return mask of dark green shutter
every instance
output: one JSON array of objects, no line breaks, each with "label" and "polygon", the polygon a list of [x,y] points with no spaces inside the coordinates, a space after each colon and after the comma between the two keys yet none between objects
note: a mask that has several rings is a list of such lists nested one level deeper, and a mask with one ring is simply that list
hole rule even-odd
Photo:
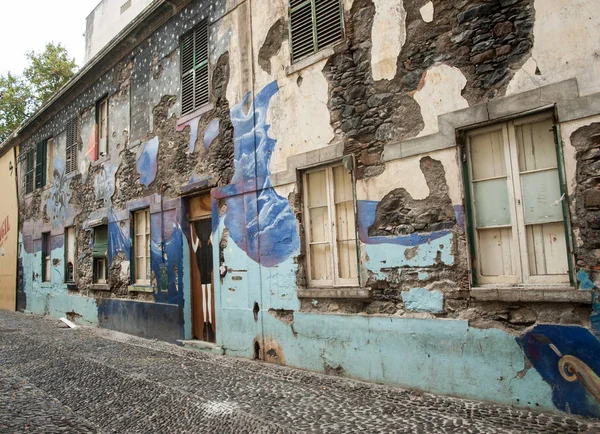
[{"label": "dark green shutter", "polygon": [[46,185],[46,181],[47,149],[47,141],[43,140],[36,144],[36,156],[35,179],[35,187],[38,188],[44,187]]},{"label": "dark green shutter", "polygon": [[316,52],[342,39],[343,33],[343,12],[342,5],[340,0],[289,0],[290,20],[290,30],[292,50],[292,61],[296,61],[300,59]]},{"label": "dark green shutter", "polygon": [[108,226],[99,226],[94,229],[94,238],[93,253],[93,257],[103,259],[107,257],[108,243]]},{"label": "dark green shutter", "polygon": [[25,186],[26,194],[31,193],[34,188],[34,174],[35,168],[34,163],[35,153],[35,149],[31,148],[33,149],[28,150],[26,154],[26,163],[25,182]]},{"label": "dark green shutter", "polygon": [[209,58],[208,35],[208,22],[203,22],[182,38],[181,49],[182,110],[182,114],[187,114],[209,103],[209,77],[208,62]]}]

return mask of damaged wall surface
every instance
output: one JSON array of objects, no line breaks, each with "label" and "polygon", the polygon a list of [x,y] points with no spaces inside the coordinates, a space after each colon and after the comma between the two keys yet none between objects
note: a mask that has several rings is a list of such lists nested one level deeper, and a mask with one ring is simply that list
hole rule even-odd
[{"label": "damaged wall surface", "polygon": [[[51,174],[46,184],[29,192],[19,183],[19,309],[35,313],[73,318],[81,322],[168,341],[202,339],[215,351],[333,374],[514,405],[600,417],[599,369],[599,207],[600,82],[590,74],[598,61],[594,46],[569,47],[569,41],[600,27],[593,0],[495,0],[454,2],[417,0],[340,0],[342,37],[294,62],[288,0],[184,1],[149,36],[110,65],[39,128],[32,128],[18,144],[20,180],[27,171],[25,154],[42,140],[53,137]],[[566,284],[550,273],[527,273],[503,285],[487,285],[477,280],[481,273],[480,196],[475,197],[472,135],[500,131],[494,146],[525,146],[521,126],[540,116],[553,127],[531,137],[556,134],[558,145],[551,141],[554,166],[532,170],[556,172],[562,197],[535,196],[564,217],[566,242],[551,236],[549,243],[568,257]],[[181,38],[200,23],[207,23],[209,103],[187,113],[182,97],[184,63]],[[352,246],[346,260],[353,272],[334,271],[317,279],[316,245],[328,243],[341,259],[342,246]],[[524,252],[546,245],[532,234],[507,261],[509,267],[531,271],[537,263]],[[138,215],[148,210],[148,280],[136,282],[141,261]],[[98,282],[95,242],[101,226],[108,227],[106,282]],[[75,281],[65,279],[68,250],[64,235],[69,227],[76,227]],[[108,97],[108,149],[100,153],[98,103]],[[313,205],[310,176],[331,176],[322,204]],[[569,64],[547,54],[549,32],[566,35],[557,50],[568,50]],[[68,171],[67,147],[72,146],[68,123],[77,119],[77,169]],[[556,221],[528,222],[515,211],[511,225],[523,220],[530,233]],[[507,179],[511,153],[493,168],[505,171],[491,180]],[[344,200],[337,197],[340,172],[350,184]],[[212,249],[211,272],[202,267],[204,243]],[[524,182],[531,170],[522,170],[523,160],[512,164]],[[328,209],[329,217],[319,221],[317,208]],[[348,217],[330,219],[345,205]],[[45,256],[50,256],[51,276],[46,279]],[[585,373],[586,381],[573,377],[571,368]],[[489,249],[510,243],[496,238]],[[349,227],[344,239],[335,227]],[[205,226],[211,242],[201,243]],[[493,207],[492,217],[505,211]]]}]

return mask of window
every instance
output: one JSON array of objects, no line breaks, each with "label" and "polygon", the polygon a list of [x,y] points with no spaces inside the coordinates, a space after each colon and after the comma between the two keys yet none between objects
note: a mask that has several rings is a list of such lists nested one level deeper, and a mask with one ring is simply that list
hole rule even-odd
[{"label": "window", "polygon": [[68,121],[66,132],[67,136],[66,149],[66,174],[72,173],[78,169],[78,121],[76,117]]},{"label": "window", "polygon": [[26,194],[32,193],[34,189],[34,183],[35,161],[35,149],[33,148],[25,152],[25,177],[24,181],[25,191]]},{"label": "window", "polygon": [[50,232],[42,233],[42,282],[50,282],[51,272],[51,255],[50,238],[50,234]]},{"label": "window", "polygon": [[135,284],[149,285],[151,277],[150,248],[150,214],[148,209],[134,213],[134,228],[133,232],[134,236],[134,251],[135,261],[134,268]]},{"label": "window", "polygon": [[98,149],[100,157],[104,156],[108,154],[108,96],[99,101],[96,105],[96,121],[98,129],[97,136],[98,134]]},{"label": "window", "polygon": [[569,264],[563,195],[561,189],[559,159],[560,153],[555,143],[552,118],[548,116],[537,116],[472,131],[467,134],[469,190],[471,205],[472,238],[476,267],[474,278],[479,284],[560,284],[569,283]]},{"label": "window", "polygon": [[303,181],[306,243],[307,249],[307,273],[309,286],[349,286],[358,284],[358,250],[355,220],[355,210],[352,175],[343,165],[335,165],[308,171],[303,174]]},{"label": "window", "polygon": [[101,225],[94,228],[93,260],[93,282],[99,284],[107,284],[107,263],[108,241],[108,225]]},{"label": "window", "polygon": [[182,67],[181,71],[182,91],[182,115],[188,114],[201,107],[208,104],[209,100],[208,29],[208,22],[203,22],[182,38],[181,47],[181,59]]},{"label": "window", "polygon": [[328,46],[342,39],[343,33],[343,11],[340,0],[290,0],[289,4],[290,16],[290,28],[292,51],[292,61],[294,62],[311,54],[315,53]]},{"label": "window", "polygon": [[42,140],[36,144],[36,153],[35,176],[35,189],[45,187],[46,183],[47,171],[47,140]]},{"label": "window", "polygon": [[126,2],[121,5],[120,9],[120,13],[121,15],[131,7],[132,3],[132,1],[131,0],[127,0]]},{"label": "window", "polygon": [[47,173],[46,177],[47,181],[48,182],[52,183],[53,175],[53,171],[54,149],[54,139],[50,137],[47,141]]},{"label": "window", "polygon": [[75,227],[69,227],[65,229],[64,235],[65,239],[64,241],[65,249],[65,283],[74,283],[75,279],[75,268],[76,246],[76,238]]}]

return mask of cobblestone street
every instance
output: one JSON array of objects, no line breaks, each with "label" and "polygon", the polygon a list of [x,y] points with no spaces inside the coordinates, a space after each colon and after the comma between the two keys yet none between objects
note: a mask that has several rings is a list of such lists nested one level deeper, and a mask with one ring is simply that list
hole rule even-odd
[{"label": "cobblestone street", "polygon": [[105,330],[85,328],[68,329],[60,321],[9,312],[0,312],[0,433],[38,432],[168,433],[315,432],[386,432],[551,433],[600,432],[600,422],[562,415],[532,412],[489,404],[433,395],[332,377],[256,362],[211,355],[159,342],[146,340]]}]

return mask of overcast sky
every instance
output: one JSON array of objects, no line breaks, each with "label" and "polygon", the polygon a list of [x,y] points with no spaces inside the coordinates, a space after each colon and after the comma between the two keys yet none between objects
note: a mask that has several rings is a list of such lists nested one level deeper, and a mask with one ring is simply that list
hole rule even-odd
[{"label": "overcast sky", "polygon": [[66,47],[71,57],[76,59],[77,64],[81,67],[83,62],[85,40],[83,35],[85,31],[85,19],[101,0],[32,0],[26,1],[0,0],[0,15],[2,19],[0,26],[0,74],[4,75],[9,71],[15,74],[21,74],[26,65],[25,53],[32,50],[41,51],[48,42],[61,43]]}]

